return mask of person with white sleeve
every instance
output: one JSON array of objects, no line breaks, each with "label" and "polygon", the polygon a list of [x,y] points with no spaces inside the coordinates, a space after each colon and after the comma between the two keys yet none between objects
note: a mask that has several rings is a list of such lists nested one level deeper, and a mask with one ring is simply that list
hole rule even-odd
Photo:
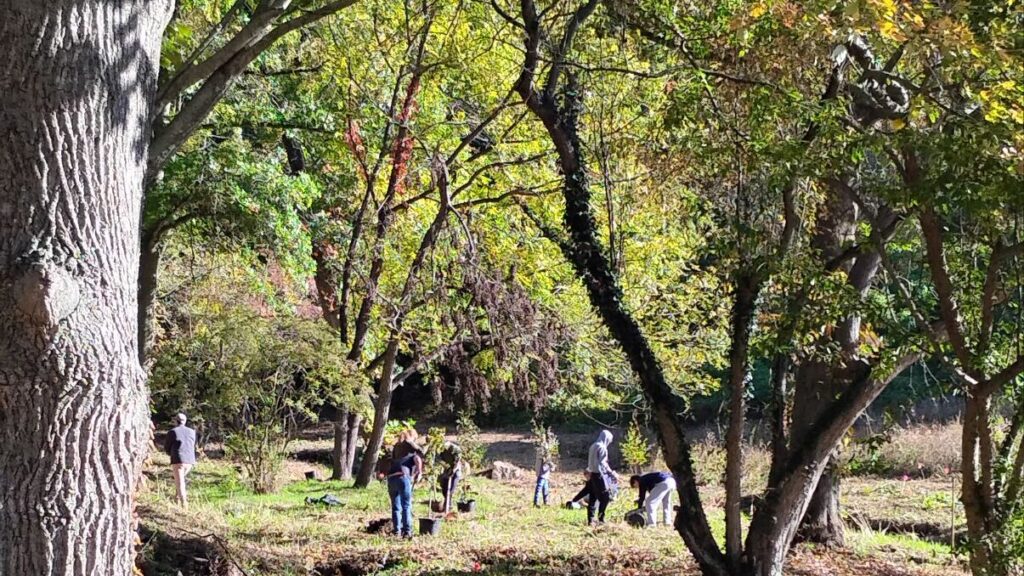
[{"label": "person with white sleeve", "polygon": [[661,509],[664,525],[671,525],[671,504],[672,494],[676,489],[676,483],[672,474],[668,472],[652,472],[642,475],[633,475],[630,479],[631,487],[639,489],[639,495],[636,506],[644,508],[647,526],[652,526],[656,524],[655,516],[657,509]]}]

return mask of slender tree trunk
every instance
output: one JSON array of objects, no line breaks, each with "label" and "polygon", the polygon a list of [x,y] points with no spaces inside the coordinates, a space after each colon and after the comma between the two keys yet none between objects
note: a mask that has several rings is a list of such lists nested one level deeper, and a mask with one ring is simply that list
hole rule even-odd
[{"label": "slender tree trunk", "polygon": [[761,287],[760,280],[748,274],[740,274],[736,280],[733,308],[731,318],[731,338],[729,388],[729,423],[726,440],[727,461],[725,486],[726,492],[725,512],[726,516],[726,554],[731,572],[739,573],[743,548],[741,514],[743,452],[742,444],[745,418],[745,398],[748,375],[749,344],[757,297]]},{"label": "slender tree trunk", "polygon": [[347,442],[348,443],[347,454],[348,460],[343,472],[347,471],[345,478],[351,478],[357,451],[359,438],[361,433],[361,429],[363,421],[362,416],[356,413],[352,413],[349,417],[348,435]]},{"label": "slender tree trunk", "polygon": [[138,360],[137,277],[142,180],[146,163],[151,99],[154,92],[162,32],[170,13],[170,3],[161,1],[9,0],[0,23],[7,63],[0,71],[0,275],[0,413],[0,575],[129,576],[134,563],[134,497],[150,436],[147,390]]},{"label": "slender tree trunk", "polygon": [[[316,265],[314,279],[317,290],[318,300],[324,319],[330,327],[337,331],[342,343],[348,343],[347,321],[344,301],[339,301],[338,292],[338,278],[328,255],[330,247],[325,243],[318,241],[313,244],[312,257]],[[347,407],[337,405],[335,419],[333,423],[334,437],[334,448],[332,452],[332,479],[348,480],[352,475],[352,460],[354,456],[349,452],[351,441],[350,419],[352,415]]]},{"label": "slender tree trunk", "polygon": [[393,337],[385,351],[378,383],[377,397],[374,402],[374,413],[373,424],[370,436],[366,444],[359,471],[355,481],[355,487],[364,488],[368,486],[373,477],[381,450],[383,446],[383,436],[389,416],[392,394],[392,377],[396,363],[399,341],[398,337]]},{"label": "slender tree trunk", "polygon": [[971,543],[970,564],[972,573],[976,576],[985,576],[989,574],[992,567],[990,547],[985,538],[988,534],[989,512],[985,506],[985,500],[982,494],[984,488],[978,478],[978,462],[980,455],[980,447],[979,420],[989,399],[978,396],[974,389],[966,396],[962,436],[961,457],[962,489],[961,498],[964,508],[969,538]]},{"label": "slender tree trunk", "polygon": [[351,475],[351,469],[348,469],[348,473],[346,476],[346,466],[349,461],[348,451],[349,445],[348,441],[349,435],[349,412],[345,409],[339,409],[337,416],[334,422],[334,445],[332,453],[332,480],[341,480],[348,479]]},{"label": "slender tree trunk", "polygon": [[145,366],[149,356],[149,352],[155,340],[154,329],[154,315],[157,298],[158,278],[162,252],[161,245],[143,237],[138,270],[138,353],[140,365]]}]

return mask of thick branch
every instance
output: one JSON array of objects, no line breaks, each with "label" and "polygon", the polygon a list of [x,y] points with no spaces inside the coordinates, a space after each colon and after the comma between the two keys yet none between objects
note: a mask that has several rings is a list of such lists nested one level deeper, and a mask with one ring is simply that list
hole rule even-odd
[{"label": "thick branch", "polygon": [[964,333],[962,321],[958,308],[951,279],[948,272],[944,250],[942,230],[937,215],[931,207],[925,207],[919,216],[919,220],[925,242],[926,257],[933,284],[938,297],[940,315],[947,331],[950,344],[963,370],[973,377],[980,380],[980,375],[975,366],[975,358],[968,346]]}]

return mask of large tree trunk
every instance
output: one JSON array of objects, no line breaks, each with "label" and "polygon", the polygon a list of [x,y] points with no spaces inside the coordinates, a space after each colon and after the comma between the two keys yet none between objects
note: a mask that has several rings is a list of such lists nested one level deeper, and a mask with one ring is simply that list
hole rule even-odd
[{"label": "large tree trunk", "polygon": [[146,387],[137,356],[137,276],[142,181],[146,162],[151,99],[154,92],[162,32],[170,13],[169,1],[14,0],[6,2],[0,26],[8,63],[0,71],[0,249],[0,413],[0,575],[129,576],[134,560],[133,500],[150,436]]},{"label": "large tree trunk", "polygon": [[866,364],[851,367],[850,383],[836,399],[832,401],[810,425],[802,441],[793,445],[777,480],[768,486],[763,504],[756,510],[748,531],[742,575],[747,576],[782,576],[785,557],[792,543],[822,474],[826,469],[829,456],[848,429],[866,408],[897,375],[921,358],[921,352],[911,352],[901,357],[887,373],[875,376]]},{"label": "large tree trunk", "polygon": [[840,515],[840,477],[836,468],[834,458],[830,458],[829,463],[819,480],[818,484],[812,496],[797,536],[797,541],[809,541],[833,547],[841,547],[845,545],[845,525]]},{"label": "large tree trunk", "polygon": [[[799,445],[805,442],[812,426],[843,390],[844,385],[833,378],[832,367],[824,361],[809,360],[797,370],[792,417],[791,445]],[[844,542],[844,525],[839,514],[839,495],[840,481],[831,458],[820,479],[819,486],[815,488],[799,531],[795,540],[812,542],[833,546],[842,546]]]},{"label": "large tree trunk", "polygon": [[[830,333],[820,339],[819,345],[825,348],[838,347],[839,353],[826,360],[806,359],[797,371],[794,386],[792,440],[793,446],[802,443],[811,425],[852,382],[853,375],[847,365],[857,354],[860,341],[860,316],[854,312],[842,320]],[[817,219],[812,245],[819,253],[823,267],[827,273],[830,263],[841,256],[855,236],[857,224],[861,216],[859,207],[848,192],[849,184],[844,178],[827,181],[828,196]],[[798,541],[809,541],[830,546],[841,546],[845,544],[844,524],[839,512],[840,479],[832,455],[821,477],[820,486],[816,487],[797,537]],[[851,264],[839,266],[847,271],[847,281],[863,297],[870,287],[878,268],[879,258],[877,253],[868,251],[856,258]],[[888,224],[887,215],[871,225]]]}]

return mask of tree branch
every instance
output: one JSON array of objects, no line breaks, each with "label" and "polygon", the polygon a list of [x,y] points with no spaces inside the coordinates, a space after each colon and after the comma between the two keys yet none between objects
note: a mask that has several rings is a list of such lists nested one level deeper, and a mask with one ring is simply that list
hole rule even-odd
[{"label": "tree branch", "polygon": [[941,225],[935,212],[930,206],[925,206],[919,215],[919,221],[925,242],[926,258],[934,287],[938,296],[939,310],[949,337],[949,341],[962,368],[966,373],[979,380],[983,379],[975,366],[975,358],[968,346],[964,333],[962,321],[958,308],[951,279],[948,272],[944,250]]}]

